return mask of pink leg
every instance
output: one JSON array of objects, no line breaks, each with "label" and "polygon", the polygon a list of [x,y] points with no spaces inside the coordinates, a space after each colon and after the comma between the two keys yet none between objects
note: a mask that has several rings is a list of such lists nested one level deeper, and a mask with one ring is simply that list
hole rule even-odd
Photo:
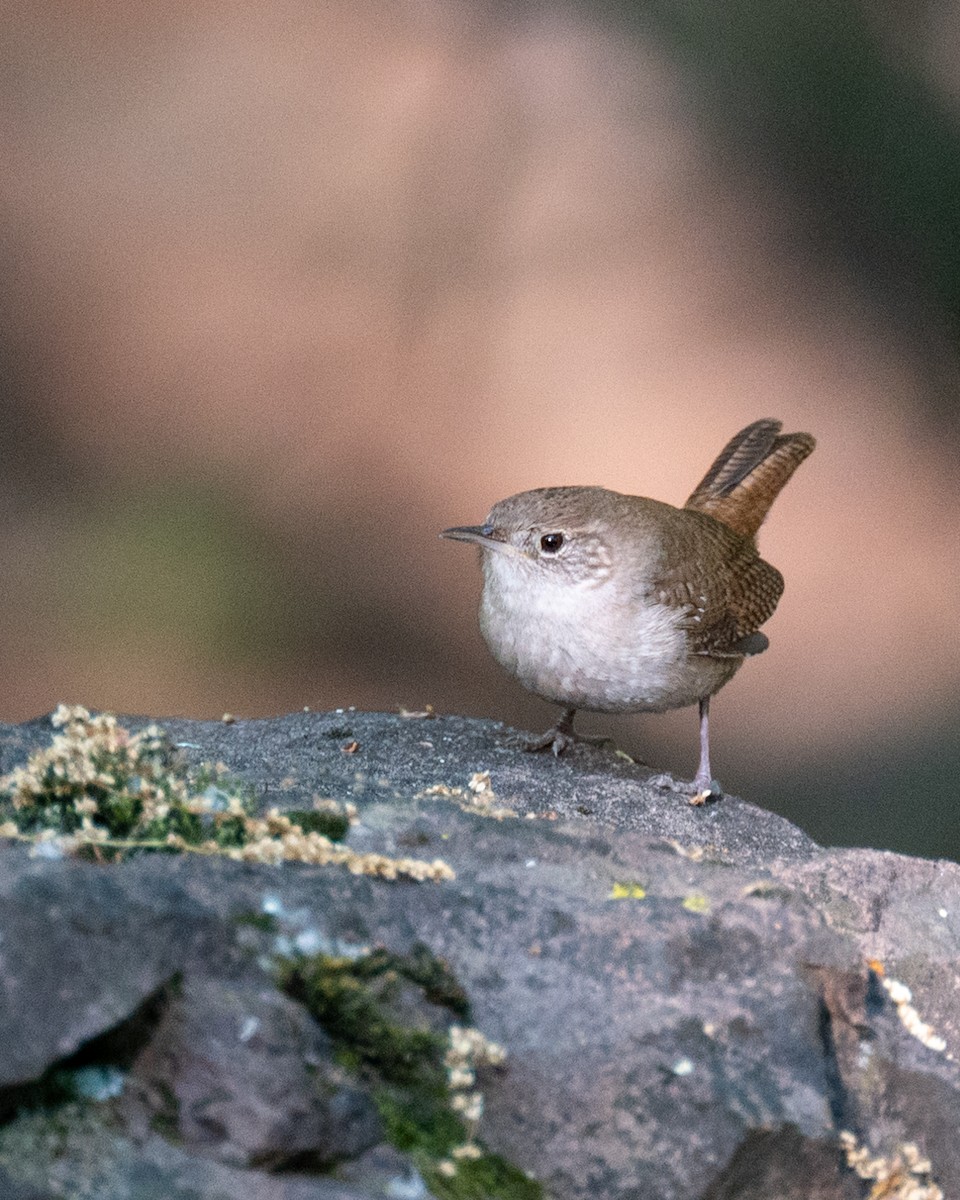
[{"label": "pink leg", "polygon": [[693,782],[698,791],[721,794],[719,787],[712,778],[709,756],[709,714],[710,696],[700,699],[699,705],[700,727],[700,759],[698,769]]},{"label": "pink leg", "polygon": [[696,775],[690,783],[678,782],[669,775],[659,775],[650,779],[650,785],[657,788],[668,788],[688,795],[690,804],[700,806],[709,798],[720,799],[723,794],[719,784],[712,778],[709,757],[709,713],[710,697],[705,697],[699,701],[700,731],[700,760]]}]

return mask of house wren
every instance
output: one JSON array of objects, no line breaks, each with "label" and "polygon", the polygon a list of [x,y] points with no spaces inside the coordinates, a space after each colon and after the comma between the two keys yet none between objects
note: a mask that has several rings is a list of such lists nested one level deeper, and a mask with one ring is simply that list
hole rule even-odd
[{"label": "house wren", "polygon": [[483,525],[445,529],[440,536],[478,544],[482,552],[483,590],[479,617],[483,635],[496,660],[529,690],[564,708],[558,724],[527,747],[561,753],[576,739],[572,721],[577,710],[618,713],[658,712],[699,703],[701,760],[692,786],[697,793],[720,792],[709,770],[709,698],[731,679],[747,657],[764,651],[770,643],[759,627],[773,614],[784,586],[782,575],[757,554],[756,533],[780,490],[816,444],[808,433],[781,434],[781,422],[767,419],[750,424],[728,443],[682,508],[597,487],[542,488],[514,495],[494,505]]}]

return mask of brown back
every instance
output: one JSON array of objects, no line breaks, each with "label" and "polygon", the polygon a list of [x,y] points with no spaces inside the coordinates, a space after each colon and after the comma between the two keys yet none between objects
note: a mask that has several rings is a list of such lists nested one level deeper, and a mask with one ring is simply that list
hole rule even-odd
[{"label": "brown back", "polygon": [[815,449],[815,439],[808,433],[779,434],[783,423],[772,419],[764,419],[753,423],[735,435],[720,453],[701,482],[688,499],[684,507],[714,517],[747,538],[754,537],[778,494],[798,466]]}]

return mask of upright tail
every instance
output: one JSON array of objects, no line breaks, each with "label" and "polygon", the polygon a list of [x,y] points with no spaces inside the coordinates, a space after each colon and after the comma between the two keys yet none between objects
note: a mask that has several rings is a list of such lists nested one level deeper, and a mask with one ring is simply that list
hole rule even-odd
[{"label": "upright tail", "polygon": [[763,419],[753,423],[734,436],[717,457],[705,476],[686,502],[685,507],[710,515],[746,537],[754,537],[776,497],[799,465],[815,449],[815,439],[808,433],[779,434],[783,423],[772,419]]}]

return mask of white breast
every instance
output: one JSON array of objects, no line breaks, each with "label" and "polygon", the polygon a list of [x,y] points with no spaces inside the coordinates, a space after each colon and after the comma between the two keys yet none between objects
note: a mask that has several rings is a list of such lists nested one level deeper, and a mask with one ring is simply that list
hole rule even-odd
[{"label": "white breast", "polygon": [[646,602],[634,594],[624,602],[609,583],[599,586],[581,585],[560,579],[554,587],[539,578],[534,586],[512,564],[500,571],[500,555],[485,555],[484,570],[485,582],[480,614],[481,630],[496,660],[528,689],[553,702],[593,711],[657,711],[693,703],[704,693],[702,675],[710,660],[692,660],[686,651],[686,638],[678,623],[683,613]]}]

